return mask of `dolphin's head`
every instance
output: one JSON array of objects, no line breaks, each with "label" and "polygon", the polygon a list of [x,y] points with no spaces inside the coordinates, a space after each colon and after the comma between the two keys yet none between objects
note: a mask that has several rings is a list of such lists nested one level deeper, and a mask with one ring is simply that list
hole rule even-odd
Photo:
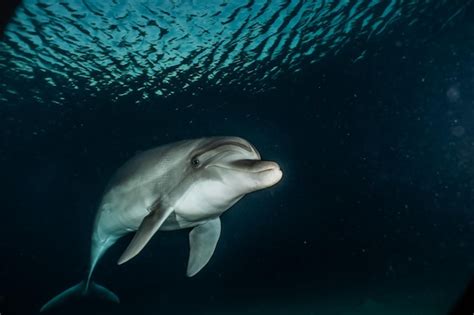
[{"label": "dolphin's head", "polygon": [[246,194],[272,186],[279,182],[282,177],[282,172],[277,162],[267,161],[262,161],[259,153],[255,147],[247,141],[238,137],[215,137],[200,139],[194,142],[193,149],[189,151],[184,162],[186,169],[185,173],[186,179],[182,183],[186,182],[187,191],[186,195],[179,203],[181,209],[198,208],[202,211],[225,210]]},{"label": "dolphin's head", "polygon": [[279,182],[282,177],[282,172],[279,166],[276,162],[268,161],[262,161],[260,154],[254,146],[244,139],[236,137],[221,137],[217,138],[212,138],[193,152],[189,162],[195,174],[200,177],[220,182],[224,187],[230,187],[237,192],[242,193],[248,193],[272,186]]}]

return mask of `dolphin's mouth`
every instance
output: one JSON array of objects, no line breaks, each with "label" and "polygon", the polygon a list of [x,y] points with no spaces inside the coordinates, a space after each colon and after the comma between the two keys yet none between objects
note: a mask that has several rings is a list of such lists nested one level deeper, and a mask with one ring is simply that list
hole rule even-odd
[{"label": "dolphin's mouth", "polygon": [[214,164],[208,166],[213,166],[226,169],[250,173],[260,173],[268,171],[280,170],[279,166],[276,162],[270,161],[255,160],[247,159],[239,160],[234,161],[224,164]]}]

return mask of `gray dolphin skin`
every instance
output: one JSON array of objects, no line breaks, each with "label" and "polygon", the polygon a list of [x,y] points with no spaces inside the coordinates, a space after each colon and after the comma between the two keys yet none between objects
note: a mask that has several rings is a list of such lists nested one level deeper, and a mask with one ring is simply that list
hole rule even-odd
[{"label": "gray dolphin skin", "polygon": [[118,260],[118,264],[123,264],[137,255],[146,245],[157,231],[170,231],[190,228],[189,239],[190,250],[187,268],[187,276],[191,277],[197,274],[209,261],[216,247],[221,231],[220,215],[230,208],[246,194],[272,186],[279,182],[282,177],[282,171],[277,163],[269,161],[262,161],[259,152],[247,141],[238,137],[211,137],[191,140],[186,140],[162,146],[140,153],[124,164],[116,173],[108,184],[97,211],[92,236],[89,272],[85,280],[54,297],[42,307],[40,311],[46,311],[73,298],[84,296],[95,296],[119,303],[118,297],[106,288],[90,280],[98,262],[107,250],[121,237],[132,232],[136,232],[130,243]]}]

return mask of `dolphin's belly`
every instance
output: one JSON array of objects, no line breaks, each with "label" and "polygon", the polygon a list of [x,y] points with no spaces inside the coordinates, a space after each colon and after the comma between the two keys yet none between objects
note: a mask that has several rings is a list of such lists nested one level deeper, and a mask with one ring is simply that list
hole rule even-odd
[{"label": "dolphin's belly", "polygon": [[[103,242],[109,239],[117,239],[126,234],[137,230],[143,220],[149,213],[149,209],[158,198],[158,194],[153,185],[141,185],[131,189],[123,189],[119,186],[111,189],[104,196],[97,212],[93,235],[93,239],[97,242]],[[208,192],[203,192],[195,187],[190,188],[177,200],[169,205],[174,208],[173,213],[168,217],[159,229],[161,231],[170,231],[191,228],[209,220],[217,217],[229,208],[243,196],[231,200],[227,200],[223,203],[209,203],[213,196],[208,196]]]},{"label": "dolphin's belly", "polygon": [[244,196],[242,195],[235,198],[221,201],[222,200],[215,201],[213,197],[216,192],[211,189],[208,191],[203,191],[194,187],[193,187],[176,203],[175,212],[184,220],[192,222],[198,221],[203,222],[213,219],[219,216],[230,208]]},{"label": "dolphin's belly", "polygon": [[190,221],[186,220],[180,216],[175,212],[173,212],[166,220],[162,225],[159,230],[162,231],[170,231],[191,228],[198,225],[202,223],[204,221]]}]

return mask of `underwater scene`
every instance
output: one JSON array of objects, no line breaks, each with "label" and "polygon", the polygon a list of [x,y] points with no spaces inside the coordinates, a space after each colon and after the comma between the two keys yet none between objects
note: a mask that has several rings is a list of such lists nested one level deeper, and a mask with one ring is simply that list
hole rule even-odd
[{"label": "underwater scene", "polygon": [[474,52],[474,0],[37,0],[5,1],[1,3],[0,46],[0,314],[51,314],[380,315],[474,315]]}]

